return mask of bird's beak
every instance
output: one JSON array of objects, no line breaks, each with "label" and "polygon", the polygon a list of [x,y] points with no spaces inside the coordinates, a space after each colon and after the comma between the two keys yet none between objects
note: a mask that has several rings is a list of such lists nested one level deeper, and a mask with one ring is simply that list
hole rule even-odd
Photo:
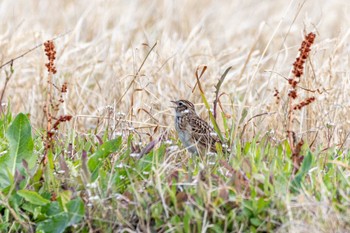
[{"label": "bird's beak", "polygon": [[176,108],[177,107],[177,101],[169,101],[176,105],[176,106],[171,106],[172,108]]}]

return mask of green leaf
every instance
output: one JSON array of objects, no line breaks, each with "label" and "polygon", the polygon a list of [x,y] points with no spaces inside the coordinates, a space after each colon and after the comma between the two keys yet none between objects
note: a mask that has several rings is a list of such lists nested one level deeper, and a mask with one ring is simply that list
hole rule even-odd
[{"label": "green leaf", "polygon": [[65,208],[66,208],[67,203],[71,200],[71,196],[72,194],[70,190],[65,190],[61,192],[60,192],[58,197],[57,200],[59,204],[60,204],[62,208],[66,210]]},{"label": "green leaf", "polygon": [[[28,117],[24,114],[20,113],[18,115],[10,126],[6,134],[7,138],[9,141],[10,146],[9,150],[11,159],[13,157],[13,162],[21,164],[23,159],[28,162],[28,167],[31,168],[35,165],[36,158],[33,159],[33,143],[31,126]],[[13,165],[12,170],[13,175],[15,171],[15,164],[10,164]]]},{"label": "green leaf", "polygon": [[213,114],[210,110],[210,106],[204,94],[204,93],[201,92],[202,102],[203,100],[204,104],[208,111],[210,120],[213,125],[213,127],[214,129],[221,141],[224,141],[224,139],[219,128],[215,118],[214,118]]},{"label": "green leaf", "polygon": [[241,118],[240,119],[239,124],[242,124],[244,120],[248,114],[248,111],[245,107],[242,112]]},{"label": "green leaf", "polygon": [[232,67],[233,66],[231,66],[227,68],[221,77],[218,82],[215,86],[215,99],[213,104],[214,106],[214,112],[216,112],[217,102],[218,104],[219,98],[220,93],[219,93],[221,86],[223,83],[229,71]]},{"label": "green leaf", "polygon": [[190,225],[191,217],[190,212],[189,210],[185,212],[184,220],[183,225],[184,223],[184,231],[185,233],[189,233],[190,231]]},{"label": "green leaf", "polygon": [[251,224],[257,227],[261,225],[262,223],[262,221],[258,218],[251,218],[250,220]]},{"label": "green leaf", "polygon": [[312,160],[312,155],[310,151],[309,151],[307,155],[304,159],[300,169],[299,171],[293,180],[292,179],[291,186],[291,190],[292,192],[296,192],[301,188],[301,184],[303,179],[310,169],[311,168]]},{"label": "green leaf", "polygon": [[[38,223],[37,232],[54,233],[61,233],[65,231],[67,227],[71,226],[80,222],[84,216],[85,214],[84,204],[80,198],[79,198],[69,201],[66,206],[67,212],[63,211],[51,216],[47,219]],[[57,204],[56,207],[58,207]]]},{"label": "green leaf", "polygon": [[118,137],[117,139],[114,139],[106,142],[102,144],[96,152],[89,158],[88,165],[89,170],[92,172],[91,181],[92,182],[97,179],[99,169],[102,165],[105,158],[112,153],[116,151],[120,148],[122,141],[122,137]]},{"label": "green leaf", "polygon": [[76,224],[81,221],[81,220],[85,215],[85,210],[83,201],[79,198],[72,200],[68,203],[67,202],[67,207],[66,205],[68,212],[70,221],[68,222],[69,226]]},{"label": "green leaf", "polygon": [[304,175],[305,174],[310,170],[312,162],[312,155],[310,151],[309,151],[306,157],[305,157],[301,166],[301,171]]},{"label": "green leaf", "polygon": [[[213,125],[213,127],[221,141],[225,141],[224,140],[215,118],[210,110],[210,106],[205,96],[205,94],[201,85],[200,79],[203,75],[205,72],[207,68],[207,66],[204,66],[200,74],[198,73],[199,69],[199,67],[197,67],[197,70],[195,74],[197,80],[197,84],[199,88],[202,99],[203,102],[209,113],[209,117]],[[231,68],[228,68],[225,72],[221,78],[222,79],[220,84],[217,88],[220,88],[221,85],[224,80],[224,79],[228,72]]]},{"label": "green leaf", "polygon": [[54,233],[62,233],[68,226],[69,221],[69,217],[68,213],[64,212],[63,212],[48,219],[39,223],[37,228],[37,232]]},{"label": "green leaf", "polygon": [[218,99],[219,95],[219,91],[221,87],[221,86],[225,79],[228,73],[232,67],[233,66],[229,66],[224,72],[223,74],[219,80],[215,87],[216,90],[215,91],[216,100]]},{"label": "green leaf", "polygon": [[22,160],[26,160],[29,169],[33,168],[36,161],[36,157],[33,153],[33,143],[31,126],[28,118],[25,114],[19,113],[7,130],[6,137],[9,143],[9,152],[2,156],[0,160],[0,166],[7,169],[0,169],[0,187],[3,188],[8,185],[9,173],[14,176],[16,169],[22,170],[23,168]]},{"label": "green leaf", "polygon": [[222,226],[223,228],[223,226],[219,224],[217,224],[210,227],[210,229],[214,231],[212,232],[216,232],[219,233],[223,232]]},{"label": "green leaf", "polygon": [[51,202],[49,205],[47,205],[42,207],[42,214],[45,214],[47,216],[52,216],[56,215],[56,214],[64,211],[60,204],[56,201]]},{"label": "green leaf", "polygon": [[257,203],[257,209],[258,213],[263,212],[261,211],[265,210],[265,208],[269,206],[270,202],[270,201],[267,200],[267,202],[264,198],[260,197]]},{"label": "green leaf", "polygon": [[45,205],[49,203],[50,203],[50,201],[44,198],[36,192],[27,190],[21,190],[17,191],[17,194],[22,197],[27,201],[32,204],[37,205]]}]

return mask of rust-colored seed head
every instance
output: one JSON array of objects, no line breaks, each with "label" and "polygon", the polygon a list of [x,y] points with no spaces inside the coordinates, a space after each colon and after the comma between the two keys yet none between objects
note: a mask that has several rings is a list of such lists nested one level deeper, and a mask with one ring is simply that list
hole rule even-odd
[{"label": "rust-colored seed head", "polygon": [[301,77],[303,73],[304,65],[304,64],[306,60],[309,55],[309,53],[311,50],[311,46],[314,42],[314,40],[316,36],[315,34],[311,32],[305,38],[301,45],[300,50],[299,48],[300,53],[299,57],[297,57],[295,62],[293,64],[293,69],[292,73],[293,73],[295,77]]},{"label": "rust-colored seed head", "polygon": [[58,129],[59,124],[64,122],[69,121],[73,118],[72,117],[71,115],[63,115],[65,116],[61,116],[57,119],[52,128],[55,130],[59,130]]},{"label": "rust-colored seed head", "polygon": [[[300,78],[303,74],[304,69],[304,65],[309,54],[311,50],[311,46],[314,42],[315,36],[317,36],[313,33],[309,33],[305,38],[303,41],[299,50],[300,51],[300,55],[298,56],[293,64],[293,70],[292,72],[294,76],[293,77],[288,79],[288,83],[292,88],[287,95],[293,99],[296,99],[298,95],[297,92],[297,86],[300,81]],[[293,110],[298,110],[314,101],[313,97],[312,97],[298,104],[293,107]]]},{"label": "rust-colored seed head", "polygon": [[279,91],[275,88],[275,91],[274,96],[276,99],[276,104],[279,104],[280,99],[280,95]]},{"label": "rust-colored seed head", "polygon": [[57,72],[56,68],[54,64],[54,62],[56,58],[55,53],[56,55],[55,47],[53,41],[48,41],[44,43],[45,49],[45,53],[48,58],[48,60],[49,62],[44,65],[47,67],[49,73],[55,74]]},{"label": "rust-colored seed head", "polygon": [[297,93],[296,90],[292,89],[294,90],[291,90],[288,94],[288,96],[294,99],[298,98],[297,97]]},{"label": "rust-colored seed head", "polygon": [[275,87],[274,91],[275,90],[274,98],[275,97],[279,99],[280,97],[279,96],[279,92]]},{"label": "rust-colored seed head", "polygon": [[67,91],[67,82],[65,82],[62,86],[61,88],[61,92],[64,93],[68,92]]},{"label": "rust-colored seed head", "polygon": [[308,98],[298,104],[293,107],[294,110],[300,110],[304,107],[310,104],[315,101],[315,97],[312,97]]}]

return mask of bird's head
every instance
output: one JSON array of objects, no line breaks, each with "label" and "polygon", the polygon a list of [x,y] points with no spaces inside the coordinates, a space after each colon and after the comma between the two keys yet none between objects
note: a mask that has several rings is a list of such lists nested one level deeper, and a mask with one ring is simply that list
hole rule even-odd
[{"label": "bird's head", "polygon": [[174,108],[177,116],[181,116],[189,113],[196,114],[194,105],[189,101],[185,100],[179,100],[175,101],[170,101],[175,104]]}]

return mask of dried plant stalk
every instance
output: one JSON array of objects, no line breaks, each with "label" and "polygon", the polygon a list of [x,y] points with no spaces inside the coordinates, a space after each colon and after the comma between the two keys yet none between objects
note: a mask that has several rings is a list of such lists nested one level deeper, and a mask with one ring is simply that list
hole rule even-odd
[{"label": "dried plant stalk", "polygon": [[[300,156],[301,147],[305,142],[301,139],[298,143],[293,129],[294,111],[299,110],[315,101],[315,97],[313,96],[299,102],[295,103],[298,97],[298,85],[304,72],[304,65],[308,57],[311,50],[311,47],[314,42],[316,35],[311,32],[306,36],[301,45],[300,50],[299,48],[300,53],[296,60],[293,64],[293,76],[287,80],[290,86],[288,94],[288,115],[287,132],[289,144],[292,152],[293,170],[292,174],[295,175],[298,171],[303,160],[303,156]],[[278,90],[275,94],[276,97],[278,97]]]},{"label": "dried plant stalk", "polygon": [[[56,116],[59,109],[60,104],[64,103],[63,97],[63,93],[67,93],[67,83],[65,82],[59,90],[60,94],[58,101],[53,94],[53,91],[56,87],[53,82],[53,75],[57,73],[55,65],[56,53],[55,46],[52,40],[44,43],[45,49],[45,53],[48,59],[48,63],[44,64],[47,68],[48,72],[47,89],[46,98],[46,102],[44,108],[44,112],[46,116],[47,120],[46,129],[46,133],[43,140],[44,142],[44,155],[42,161],[44,165],[47,163],[47,154],[50,149],[52,149],[53,143],[53,138],[55,133],[58,129],[60,123],[70,121],[72,117],[71,115]],[[53,119],[55,121],[53,124]]]}]

